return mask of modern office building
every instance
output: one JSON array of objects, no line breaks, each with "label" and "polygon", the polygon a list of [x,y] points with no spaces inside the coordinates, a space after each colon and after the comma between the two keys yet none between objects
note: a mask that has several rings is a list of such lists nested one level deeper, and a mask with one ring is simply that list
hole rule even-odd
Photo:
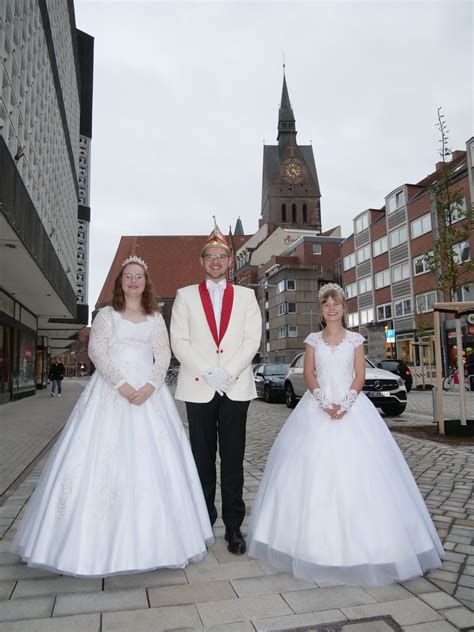
[{"label": "modern office building", "polygon": [[87,288],[90,209],[89,194],[92,123],[93,38],[76,28],[73,1],[49,2],[45,0],[1,0],[0,5],[0,342],[0,403],[36,393],[34,389],[45,385],[49,359],[67,349],[88,320]]}]

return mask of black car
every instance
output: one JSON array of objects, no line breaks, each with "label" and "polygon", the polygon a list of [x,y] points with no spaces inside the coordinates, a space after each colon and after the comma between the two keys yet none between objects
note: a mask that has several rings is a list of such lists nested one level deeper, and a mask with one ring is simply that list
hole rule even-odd
[{"label": "black car", "polygon": [[263,398],[265,402],[270,402],[284,399],[284,379],[288,371],[288,364],[266,363],[257,365],[254,369],[254,379],[258,397]]},{"label": "black car", "polygon": [[412,373],[406,363],[398,359],[376,358],[370,358],[368,359],[377,367],[396,374],[404,380],[407,392],[410,392],[413,384],[413,378]]}]

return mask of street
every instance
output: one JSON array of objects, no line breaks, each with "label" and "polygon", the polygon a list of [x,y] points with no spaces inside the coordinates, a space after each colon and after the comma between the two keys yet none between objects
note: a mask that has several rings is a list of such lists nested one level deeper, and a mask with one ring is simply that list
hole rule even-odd
[{"label": "street", "polygon": [[[60,631],[69,632],[192,630],[250,631],[255,630],[316,630],[354,632],[448,632],[454,630],[474,630],[474,447],[456,448],[399,435],[394,435],[417,481],[446,550],[443,568],[418,579],[381,588],[365,588],[298,581],[244,555],[237,558],[228,552],[223,537],[224,528],[220,517],[214,528],[216,539],[204,561],[179,570],[162,570],[141,574],[92,579],[58,576],[47,571],[27,568],[8,548],[24,506],[32,492],[56,436],[86,383],[85,379],[65,379],[62,399],[51,399],[47,391],[39,391],[37,396],[3,407],[1,420],[0,523],[0,632]],[[284,404],[268,404],[256,399],[250,406],[245,467],[246,525],[270,447],[290,411]],[[390,426],[432,423],[431,393],[413,392],[408,395],[408,408],[401,417],[386,419]],[[457,399],[447,395],[447,413],[455,414]],[[468,394],[470,417],[473,412],[474,394]],[[179,413],[185,419],[184,406],[178,402]]]}]

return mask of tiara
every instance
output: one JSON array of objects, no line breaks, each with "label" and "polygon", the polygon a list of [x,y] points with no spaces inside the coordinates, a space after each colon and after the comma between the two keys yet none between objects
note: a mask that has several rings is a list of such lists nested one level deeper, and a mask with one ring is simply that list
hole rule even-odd
[{"label": "tiara", "polygon": [[132,255],[125,259],[122,263],[122,268],[131,263],[134,263],[139,265],[145,269],[146,271],[148,270],[148,266],[144,260],[136,255]]},{"label": "tiara", "polygon": [[319,300],[328,292],[332,290],[336,291],[337,292],[343,297],[344,297],[344,291],[342,287],[337,284],[333,283],[328,283],[324,285],[319,289],[318,297],[319,295]]}]

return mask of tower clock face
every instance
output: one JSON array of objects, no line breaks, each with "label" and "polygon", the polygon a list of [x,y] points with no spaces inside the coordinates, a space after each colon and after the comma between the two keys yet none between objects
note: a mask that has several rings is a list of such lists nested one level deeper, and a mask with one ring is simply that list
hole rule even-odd
[{"label": "tower clock face", "polygon": [[293,180],[301,176],[302,174],[302,170],[301,166],[297,163],[293,161],[292,161],[285,166],[284,171],[284,175],[289,178]]}]

